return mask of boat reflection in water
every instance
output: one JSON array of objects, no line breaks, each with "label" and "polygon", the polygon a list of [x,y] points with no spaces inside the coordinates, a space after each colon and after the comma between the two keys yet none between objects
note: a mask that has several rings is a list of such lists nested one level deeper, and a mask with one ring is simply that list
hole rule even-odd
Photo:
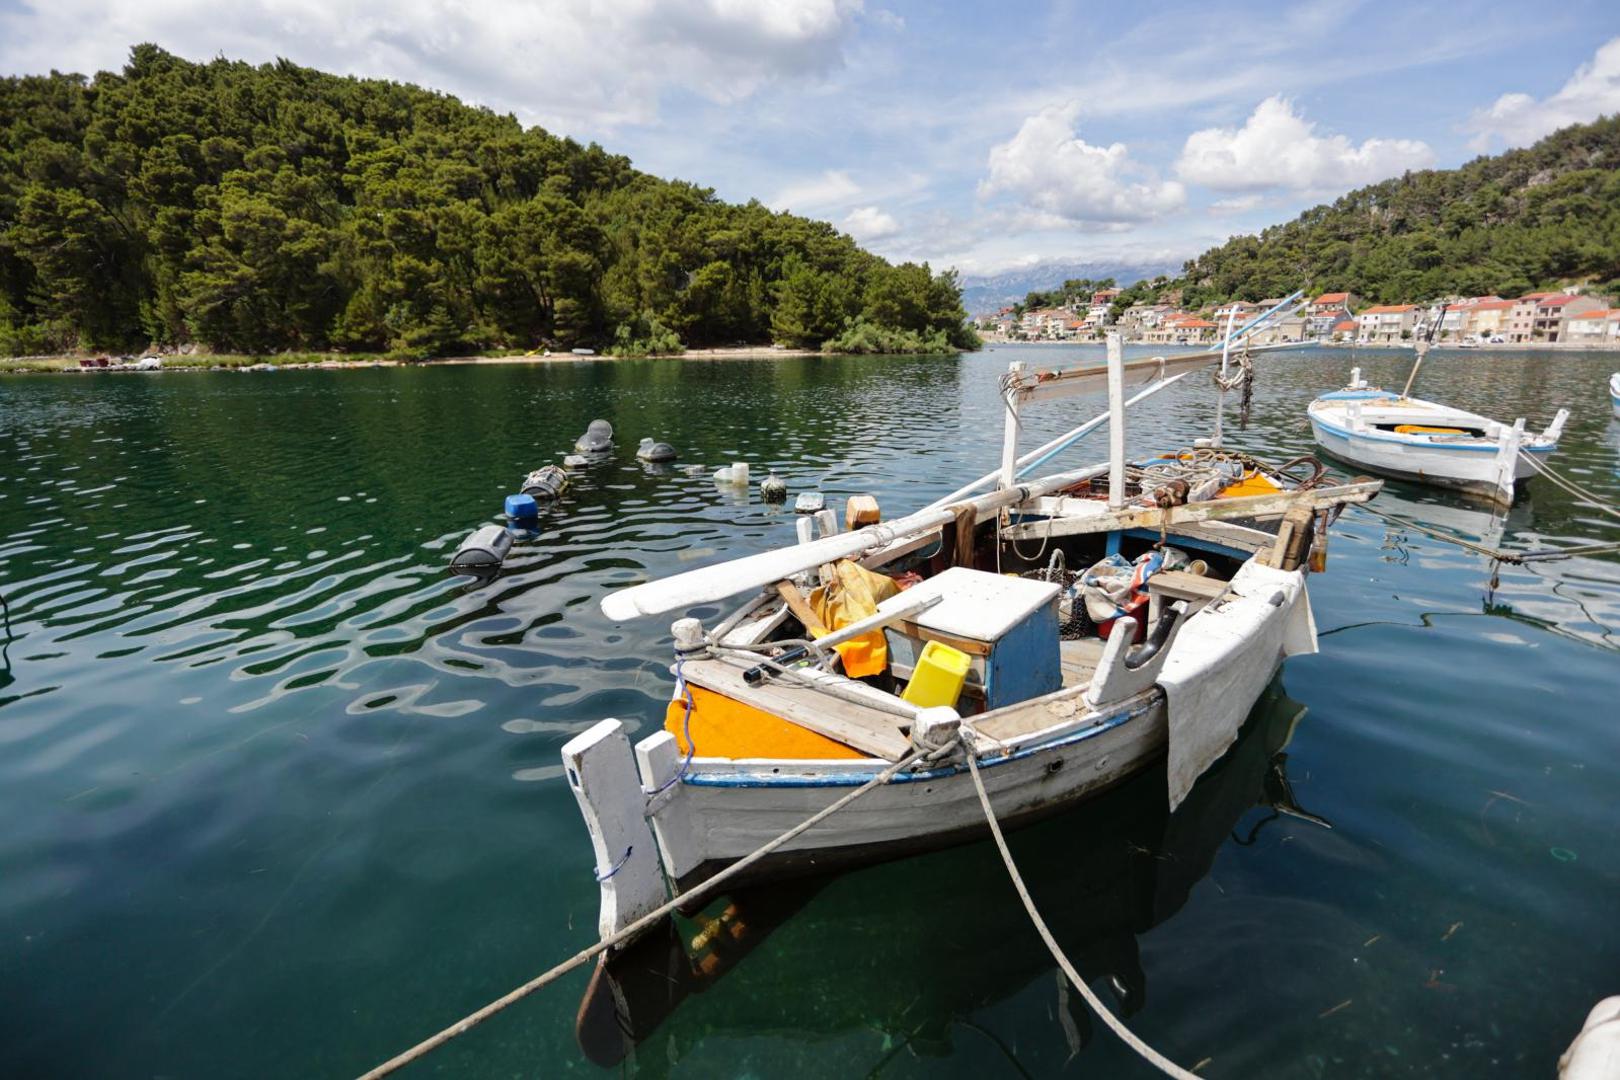
[{"label": "boat reflection in water", "polygon": [[[624,951],[599,963],[580,1006],[575,1033],[587,1059],[608,1068],[622,1063],[686,1001],[728,977],[723,1008],[702,1010],[664,1037],[654,1059],[677,1060],[685,1047],[720,1029],[742,1033],[789,1029],[810,1035],[876,1027],[917,1052],[946,1051],[951,1024],[968,1012],[1012,995],[1054,966],[1007,883],[1005,868],[988,842],[875,867],[858,874],[777,882],[717,898],[691,920],[669,920]],[[1009,838],[1021,871],[1057,939],[1084,977],[1112,985],[1118,1011],[1127,1018],[1142,1008],[1147,990],[1136,937],[1178,913],[1226,840],[1251,844],[1267,824],[1284,814],[1332,827],[1297,806],[1287,776],[1287,745],[1306,707],[1286,696],[1279,676],[1256,703],[1235,746],[1203,777],[1177,812],[1167,814],[1163,768],[1149,769],[1081,807],[1015,833]],[[1078,995],[1063,987],[1063,1028],[1075,1051],[1090,1042],[1092,1019]],[[1256,804],[1272,811],[1238,835],[1232,830]],[[770,948],[750,966],[739,963],[769,939]],[[770,935],[803,912],[788,932]]]}]

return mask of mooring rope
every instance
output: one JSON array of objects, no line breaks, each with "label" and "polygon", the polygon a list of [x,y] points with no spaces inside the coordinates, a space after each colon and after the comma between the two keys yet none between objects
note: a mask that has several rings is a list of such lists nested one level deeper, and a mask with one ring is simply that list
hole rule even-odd
[{"label": "mooring rope", "polygon": [[1534,454],[1521,450],[1520,455],[1541,475],[1570,494],[1591,504],[1594,508],[1620,520],[1620,510],[1606,500],[1558,473],[1549,466],[1537,460]]},{"label": "mooring rope", "polygon": [[1060,947],[1038,911],[1013,859],[1000,828],[981,777],[973,750],[970,745],[965,755],[973,781],[991,833],[1015,888],[1027,912],[1046,946],[1071,983],[1109,1028],[1135,1052],[1166,1075],[1182,1080],[1202,1080],[1196,1074],[1174,1063],[1130,1031],[1100,1000],[1081,977]]},{"label": "mooring rope", "polygon": [[706,896],[721,884],[874,789],[887,783],[900,772],[926,757],[943,756],[943,752],[954,749],[955,743],[940,750],[917,750],[891,765],[860,787],[843,796],[809,818],[703,882],[618,931],[403,1052],[363,1074],[359,1080],[374,1080],[394,1073],[618,944],[636,936],[676,910]]},{"label": "mooring rope", "polygon": [[1588,555],[1605,554],[1620,551],[1620,541],[1587,544],[1564,548],[1553,548],[1514,552],[1481,545],[1450,533],[1431,528],[1406,518],[1375,509],[1363,503],[1359,509],[1382,519],[1391,524],[1423,533],[1433,538],[1471,550],[1497,561],[1516,565],[1534,562],[1558,560]]},{"label": "mooring rope", "polygon": [[[1358,508],[1391,524],[1426,534],[1436,539],[1456,545],[1486,556],[1494,560],[1514,564],[1521,562],[1527,553],[1516,553],[1488,547],[1465,539],[1454,534],[1434,529],[1402,517],[1378,510],[1365,503]],[[1559,556],[1566,553],[1558,551]]]}]

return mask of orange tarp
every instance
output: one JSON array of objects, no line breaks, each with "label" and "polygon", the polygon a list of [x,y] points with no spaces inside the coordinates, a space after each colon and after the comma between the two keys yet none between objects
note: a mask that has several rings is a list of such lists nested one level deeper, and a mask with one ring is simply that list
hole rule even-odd
[{"label": "orange tarp", "polygon": [[[772,714],[706,689],[688,684],[695,705],[690,725],[693,740],[702,756],[727,758],[828,759],[861,758],[868,755]],[[668,705],[664,727],[673,734],[683,755],[689,751],[683,733],[684,701],[678,697]]]}]

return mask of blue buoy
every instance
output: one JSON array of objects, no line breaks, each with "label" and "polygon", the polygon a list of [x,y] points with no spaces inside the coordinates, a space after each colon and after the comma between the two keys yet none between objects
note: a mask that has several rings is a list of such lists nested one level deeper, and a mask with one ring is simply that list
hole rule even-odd
[{"label": "blue buoy", "polygon": [[538,521],[538,506],[534,496],[527,494],[515,494],[505,497],[505,512],[509,520],[514,523],[522,523]]}]

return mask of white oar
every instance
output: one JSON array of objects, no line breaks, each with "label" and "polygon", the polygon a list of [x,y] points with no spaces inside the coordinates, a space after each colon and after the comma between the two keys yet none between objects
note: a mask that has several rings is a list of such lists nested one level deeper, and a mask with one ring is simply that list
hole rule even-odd
[{"label": "white oar", "polygon": [[[898,540],[937,529],[955,519],[951,508],[923,510],[893,521],[712,565],[610,593],[601,600],[601,610],[616,621],[686,609],[766,586],[826,563],[860,555]],[[985,494],[970,502],[979,515],[1044,495],[1099,473],[1095,468],[1052,475],[1021,486]]]}]

